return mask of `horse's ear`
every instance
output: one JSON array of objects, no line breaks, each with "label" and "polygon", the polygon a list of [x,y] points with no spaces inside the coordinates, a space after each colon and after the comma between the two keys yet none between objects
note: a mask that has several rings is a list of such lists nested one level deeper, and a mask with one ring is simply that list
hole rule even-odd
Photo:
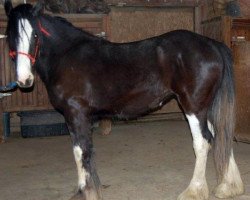
[{"label": "horse's ear", "polygon": [[5,0],[4,3],[5,12],[7,16],[8,18],[10,14],[10,13],[13,8],[11,0]]},{"label": "horse's ear", "polygon": [[32,12],[33,16],[37,16],[43,13],[44,9],[44,1],[38,1],[38,2],[33,8]]}]

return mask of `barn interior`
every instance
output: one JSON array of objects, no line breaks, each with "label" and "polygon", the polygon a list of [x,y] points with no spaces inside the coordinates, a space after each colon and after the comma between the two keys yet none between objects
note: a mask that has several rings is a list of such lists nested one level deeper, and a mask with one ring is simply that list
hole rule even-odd
[{"label": "barn interior", "polygon": [[[233,199],[238,200],[250,200],[250,156],[250,122],[250,107],[247,102],[250,97],[249,86],[250,68],[250,4],[248,0],[107,0],[86,0],[76,1],[60,1],[63,6],[55,6],[59,1],[47,1],[46,12],[52,15],[61,16],[65,18],[76,26],[98,36],[103,37],[113,42],[130,42],[155,36],[175,29],[186,29],[223,42],[233,51],[237,106],[235,138],[234,146],[236,161],[239,167],[245,187],[245,194]],[[189,126],[176,101],[172,100],[161,109],[137,120],[120,122],[105,120],[94,126],[94,142],[96,154],[96,164],[102,184],[104,199],[117,200],[133,199],[140,200],[174,200],[187,186],[192,176],[195,159]],[[49,101],[46,89],[37,75],[33,90],[23,91],[19,89],[12,91],[9,96],[0,92],[0,161],[0,199],[6,200],[23,199],[27,200],[68,199],[77,191],[77,174],[72,151],[71,141],[62,118],[53,109]],[[7,24],[7,20],[2,4],[0,10],[0,44],[0,68],[1,74],[0,81],[1,85],[5,85],[16,79],[13,64],[9,57],[8,45],[4,36]],[[213,190],[217,183],[213,159],[213,150],[211,150],[207,165],[207,179],[210,191],[210,199],[214,200]],[[15,0],[14,4],[24,3],[23,1]],[[35,0],[28,0],[27,3],[35,4]],[[76,7],[81,10],[75,11]]]}]

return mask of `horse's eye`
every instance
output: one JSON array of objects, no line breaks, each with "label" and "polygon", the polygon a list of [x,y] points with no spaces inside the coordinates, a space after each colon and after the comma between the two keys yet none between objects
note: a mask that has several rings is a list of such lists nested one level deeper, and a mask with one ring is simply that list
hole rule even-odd
[{"label": "horse's eye", "polygon": [[36,34],[34,34],[34,38],[37,38],[39,36]]}]

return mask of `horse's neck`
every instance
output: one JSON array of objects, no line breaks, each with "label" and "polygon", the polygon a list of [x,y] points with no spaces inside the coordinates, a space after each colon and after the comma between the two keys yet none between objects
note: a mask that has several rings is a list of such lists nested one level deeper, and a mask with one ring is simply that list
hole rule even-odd
[{"label": "horse's neck", "polygon": [[[72,36],[72,33],[67,29],[63,30],[59,30],[61,31],[57,33],[58,32],[52,33],[55,34],[43,40],[44,42],[43,47],[44,45],[45,51],[49,51],[47,47],[51,47],[50,48],[51,51],[52,49],[53,53],[59,54],[70,48],[75,42],[81,40],[82,36],[81,32],[76,30]],[[64,34],[61,34],[62,33]]]},{"label": "horse's neck", "polygon": [[50,77],[50,68],[55,66],[54,65],[58,62],[57,61],[61,56],[75,45],[77,44],[77,42],[86,40],[91,39],[91,35],[86,34],[80,30],[75,28],[72,26],[66,24],[64,27],[63,22],[58,21],[57,24],[46,24],[47,30],[49,34],[49,35],[42,33],[42,37],[43,37],[41,42],[40,51],[39,61],[36,67],[38,73],[45,84],[49,81]]}]

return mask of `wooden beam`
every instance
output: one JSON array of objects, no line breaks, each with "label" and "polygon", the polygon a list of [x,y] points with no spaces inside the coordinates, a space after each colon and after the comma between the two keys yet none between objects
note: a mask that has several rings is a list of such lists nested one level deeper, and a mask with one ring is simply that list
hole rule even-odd
[{"label": "wooden beam", "polygon": [[223,41],[230,49],[231,47],[231,33],[230,35],[231,31],[232,23],[232,18],[228,16],[224,16],[223,18],[222,16],[222,31],[221,35],[222,34]]},{"label": "wooden beam", "polygon": [[3,113],[2,104],[2,100],[0,103],[0,144],[5,142],[4,134],[3,123]]},{"label": "wooden beam", "polygon": [[202,1],[200,0],[147,0],[149,1],[141,0],[135,0],[131,1],[127,0],[120,1],[114,0],[107,0],[108,5],[112,6],[129,7],[195,7],[201,4]]}]

